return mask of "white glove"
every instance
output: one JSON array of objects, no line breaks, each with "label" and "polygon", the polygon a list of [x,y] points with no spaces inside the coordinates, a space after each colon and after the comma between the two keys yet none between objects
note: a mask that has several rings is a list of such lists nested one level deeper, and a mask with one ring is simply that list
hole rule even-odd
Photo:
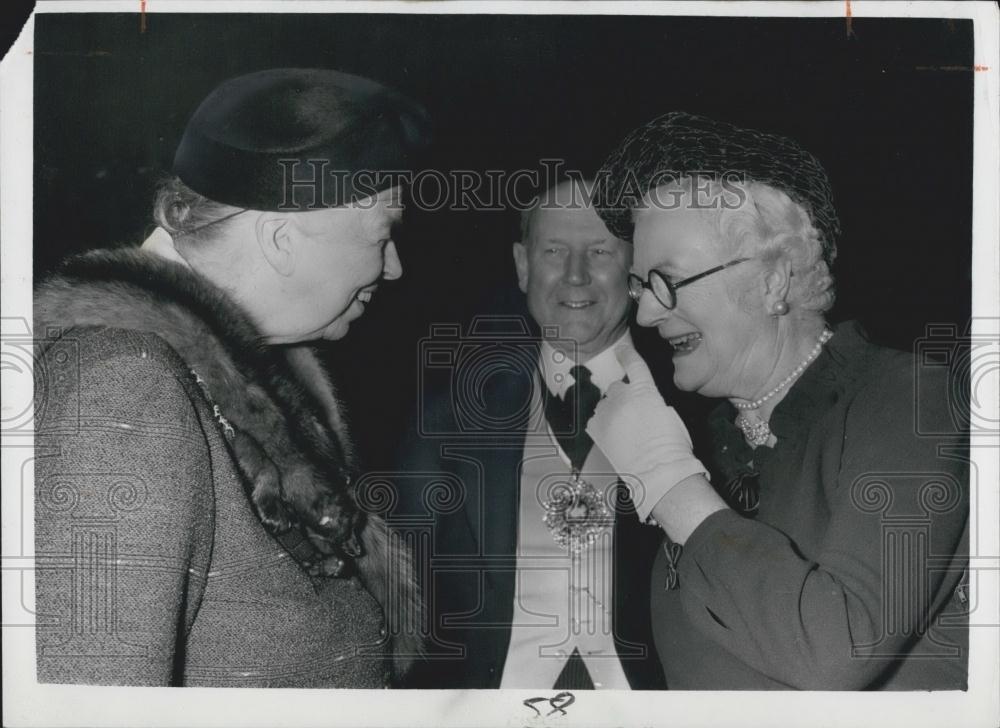
[{"label": "white glove", "polygon": [[689,433],[674,409],[666,404],[657,389],[648,366],[631,344],[622,344],[615,349],[615,353],[626,372],[629,382],[615,382],[608,388],[605,398],[601,400],[587,426],[587,432],[615,468],[627,486],[641,522],[646,522],[653,508],[670,489],[689,476],[700,473],[708,477],[707,470],[693,454]]}]

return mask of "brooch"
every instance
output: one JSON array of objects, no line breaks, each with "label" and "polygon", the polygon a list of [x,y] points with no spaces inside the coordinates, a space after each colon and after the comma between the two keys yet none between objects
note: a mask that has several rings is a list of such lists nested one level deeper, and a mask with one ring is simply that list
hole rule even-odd
[{"label": "brooch", "polygon": [[729,505],[742,514],[748,516],[756,515],[760,502],[759,483],[759,473],[753,471],[749,472],[741,472],[730,479],[726,486],[728,497]]},{"label": "brooch", "polygon": [[666,563],[665,567],[666,573],[666,577],[664,589],[668,591],[678,588],[679,584],[678,564],[682,551],[682,547],[680,544],[664,541],[663,548],[666,559]]},{"label": "brooch", "polygon": [[612,522],[612,514],[604,500],[603,493],[588,482],[580,478],[578,474],[573,474],[571,482],[561,482],[552,488],[552,497],[542,503],[545,514],[543,520],[558,545],[568,548],[572,553],[577,553],[589,547]]},{"label": "brooch", "polygon": [[752,416],[745,412],[741,412],[737,417],[735,423],[740,429],[748,443],[755,447],[766,445],[772,434],[767,422],[761,419],[755,414]]}]

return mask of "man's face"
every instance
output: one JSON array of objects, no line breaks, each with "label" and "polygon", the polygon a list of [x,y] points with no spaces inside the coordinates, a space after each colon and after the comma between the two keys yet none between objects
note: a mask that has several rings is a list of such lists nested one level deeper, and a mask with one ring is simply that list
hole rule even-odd
[{"label": "man's face", "polygon": [[546,209],[542,206],[535,211],[528,240],[514,244],[514,255],[520,289],[527,295],[528,310],[540,327],[556,327],[559,339],[575,341],[575,353],[570,346],[567,354],[576,355],[581,362],[599,353],[616,341],[625,332],[631,303],[627,289],[627,276],[632,260],[632,246],[611,234],[592,207]]},{"label": "man's face", "polygon": [[392,280],[402,276],[402,267],[392,237],[392,226],[399,222],[402,210],[397,201],[398,189],[394,188],[349,206],[297,213],[293,213],[287,234],[292,238],[293,270],[282,279],[280,299],[284,309],[282,334],[271,339],[274,344],[321,339],[339,339],[346,335],[350,322],[360,317],[382,279]]}]

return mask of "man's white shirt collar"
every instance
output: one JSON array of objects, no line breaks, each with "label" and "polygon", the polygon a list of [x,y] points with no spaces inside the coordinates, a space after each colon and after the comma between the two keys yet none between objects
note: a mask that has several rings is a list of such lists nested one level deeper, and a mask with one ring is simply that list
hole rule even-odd
[{"label": "man's white shirt collar", "polygon": [[[540,367],[547,386],[550,392],[562,397],[566,391],[575,381],[569,371],[577,363],[543,339],[540,349]],[[627,329],[618,340],[596,355],[581,363],[590,370],[593,383],[604,393],[611,384],[624,378],[625,372],[613,350],[623,343],[632,344],[631,334]]]}]

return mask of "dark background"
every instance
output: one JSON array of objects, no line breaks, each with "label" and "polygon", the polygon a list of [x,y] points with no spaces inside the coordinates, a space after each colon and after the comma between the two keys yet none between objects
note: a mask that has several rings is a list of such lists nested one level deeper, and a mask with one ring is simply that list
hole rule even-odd
[{"label": "dark background", "polygon": [[[166,172],[188,116],[211,89],[227,77],[272,66],[318,66],[364,75],[396,87],[429,107],[437,128],[432,162],[439,170],[536,168],[540,158],[564,157],[572,167],[591,170],[630,129],[669,110],[684,110],[794,137],[822,161],[832,181],[843,230],[836,270],[839,298],[832,320],[859,318],[878,341],[909,350],[929,322],[951,322],[963,329],[971,312],[972,21],[888,19],[802,19],[451,15],[147,15],[144,30],[137,14],[37,15],[35,53],[35,273],[41,276],[68,254],[94,247],[140,242],[151,229],[150,205],[155,182]],[[410,211],[398,239],[405,275],[384,287],[346,340],[331,346],[331,359],[350,401],[358,438],[374,467],[390,467],[394,444],[412,424],[417,385],[418,343],[433,322],[460,321],[476,311],[489,312],[488,299],[514,284],[509,244],[516,236],[516,214],[499,211]],[[655,356],[664,353],[647,331],[639,343]]]},{"label": "dark background", "polygon": [[0,56],[4,55],[19,35],[34,6],[33,0],[6,0],[0,8]]}]

